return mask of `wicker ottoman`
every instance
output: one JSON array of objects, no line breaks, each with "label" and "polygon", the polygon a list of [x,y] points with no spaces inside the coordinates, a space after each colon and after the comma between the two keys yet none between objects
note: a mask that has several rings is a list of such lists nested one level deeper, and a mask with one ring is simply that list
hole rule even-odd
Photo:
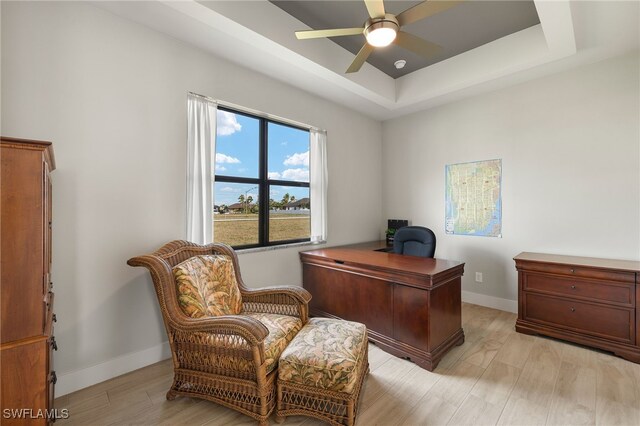
[{"label": "wicker ottoman", "polygon": [[368,344],[366,327],[359,323],[332,319],[312,318],[289,344],[280,357],[278,368],[276,421],[280,422],[288,415],[304,415],[319,418],[333,425],[354,425],[357,411],[357,405],[363,382],[369,371],[368,358]]}]

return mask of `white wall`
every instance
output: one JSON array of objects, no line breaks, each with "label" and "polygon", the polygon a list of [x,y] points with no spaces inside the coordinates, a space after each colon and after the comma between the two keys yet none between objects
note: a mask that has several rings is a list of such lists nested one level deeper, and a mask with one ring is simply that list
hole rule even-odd
[{"label": "white wall", "polygon": [[[383,122],[383,217],[408,218],[415,224],[432,228],[437,236],[436,256],[466,261],[463,290],[490,297],[465,294],[469,299],[512,308],[517,297],[517,276],[512,258],[520,252],[527,251],[636,260],[640,259],[640,152],[639,59],[638,52],[400,118]],[[444,231],[445,164],[502,158],[503,238],[494,238],[446,235]],[[483,272],[484,284],[474,283],[475,271]]]},{"label": "white wall", "polygon": [[[190,91],[327,129],[329,162],[329,245],[377,239],[382,218],[380,196],[381,124],[360,114],[208,54],[87,4],[69,3],[2,2],[2,135],[53,141],[58,170],[54,171],[53,271],[57,314],[56,337],[60,348],[54,363],[60,377],[58,395],[166,357],[165,336],[150,279],[145,270],[130,268],[125,263],[128,258],[154,250],[167,241],[185,237],[186,95]],[[252,287],[281,284],[301,285],[301,271],[297,248],[240,255],[243,278]]]}]

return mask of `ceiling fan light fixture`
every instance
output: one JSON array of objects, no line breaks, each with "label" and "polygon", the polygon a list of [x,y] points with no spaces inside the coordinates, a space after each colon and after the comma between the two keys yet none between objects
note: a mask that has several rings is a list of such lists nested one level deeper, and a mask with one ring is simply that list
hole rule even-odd
[{"label": "ceiling fan light fixture", "polygon": [[364,32],[367,42],[371,45],[377,47],[384,47],[390,45],[395,40],[399,27],[396,19],[391,15],[387,14],[385,18],[369,19],[366,24]]}]

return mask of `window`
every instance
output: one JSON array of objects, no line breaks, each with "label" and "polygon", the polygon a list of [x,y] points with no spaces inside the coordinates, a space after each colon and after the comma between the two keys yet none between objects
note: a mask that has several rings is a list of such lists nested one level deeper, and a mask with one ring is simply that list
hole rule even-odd
[{"label": "window", "polygon": [[237,248],[266,246],[311,240],[311,224],[310,169],[309,165],[310,149],[310,130],[219,106],[217,111],[216,122],[213,236],[214,242],[226,243]]}]

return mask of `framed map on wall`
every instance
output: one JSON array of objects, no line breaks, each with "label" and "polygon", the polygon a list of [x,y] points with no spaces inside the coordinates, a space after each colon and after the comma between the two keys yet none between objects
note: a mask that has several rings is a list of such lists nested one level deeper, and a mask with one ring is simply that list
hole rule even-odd
[{"label": "framed map on wall", "polygon": [[501,229],[502,215],[501,184],[501,172],[502,168],[501,159],[490,160],[455,164],[445,165],[445,232],[449,234],[468,235],[492,237],[502,237]]}]

